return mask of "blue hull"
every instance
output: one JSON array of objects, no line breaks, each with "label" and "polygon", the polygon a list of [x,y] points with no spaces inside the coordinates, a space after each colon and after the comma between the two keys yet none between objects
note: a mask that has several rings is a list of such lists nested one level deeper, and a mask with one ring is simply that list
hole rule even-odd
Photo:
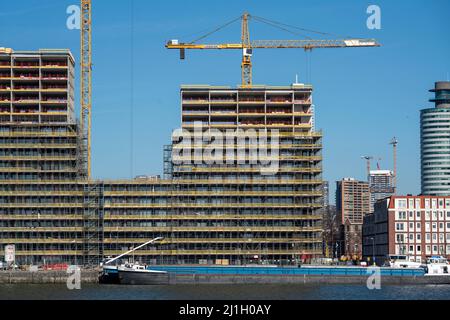
[{"label": "blue hull", "polygon": [[[312,266],[292,267],[288,267],[242,266],[168,266],[150,266],[149,269],[155,270],[166,271],[173,274],[218,275],[284,275],[288,276],[303,275],[343,276],[366,276],[372,273],[371,268],[363,267],[316,267]],[[421,268],[382,268],[380,270],[381,276],[424,276],[425,270]]]}]

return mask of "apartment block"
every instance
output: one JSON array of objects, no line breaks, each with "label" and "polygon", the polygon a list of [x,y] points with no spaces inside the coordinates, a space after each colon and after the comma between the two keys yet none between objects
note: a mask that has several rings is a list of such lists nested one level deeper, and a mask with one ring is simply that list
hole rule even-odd
[{"label": "apartment block", "polygon": [[394,194],[394,189],[393,172],[389,170],[370,170],[369,179],[370,201],[370,212],[374,212],[374,205],[378,200],[383,199],[390,196]]},{"label": "apartment block", "polygon": [[[277,261],[292,262],[321,255],[322,206],[321,175],[321,133],[312,131],[312,86],[298,84],[284,87],[254,86],[250,88],[239,88],[204,86],[185,86],[181,87],[182,127],[192,138],[189,143],[188,153],[179,151],[186,148],[186,139],[175,139],[172,148],[173,161],[172,176],[173,181],[179,183],[185,180],[193,181],[197,184],[180,187],[180,191],[208,194],[200,197],[182,197],[178,199],[180,208],[190,203],[193,207],[179,210],[185,215],[192,217],[192,221],[184,221],[179,224],[198,226],[198,232],[194,228],[189,236],[202,239],[203,243],[191,244],[192,248],[210,248],[221,253],[222,259],[234,264],[243,262],[240,253],[250,252],[245,261],[250,257],[277,263]],[[185,258],[195,263],[198,259],[211,262],[211,256],[193,256]],[[201,127],[203,137],[200,143],[196,143],[195,132]],[[210,148],[215,148],[213,153]]]},{"label": "apartment block", "polygon": [[340,254],[356,260],[360,258],[362,253],[362,243],[361,239],[362,225],[364,216],[370,213],[370,194],[368,182],[360,181],[350,178],[345,178],[337,182],[336,195],[336,209],[341,231],[341,239],[338,245]]},{"label": "apartment block", "polygon": [[411,261],[426,262],[426,258],[435,255],[441,255],[450,258],[450,197],[446,196],[409,196],[394,196],[378,201],[375,206],[375,213],[365,217],[363,227],[363,255],[365,259],[375,256],[376,263],[380,265],[384,263],[388,255],[406,255]]},{"label": "apartment block", "polygon": [[[290,264],[322,255],[321,133],[312,130],[312,86],[296,84],[292,86],[280,87],[255,86],[250,89],[206,86],[182,86],[181,91],[181,129],[174,132],[172,144],[164,147],[164,177],[141,177],[125,180],[85,180],[80,169],[80,141],[76,123],[71,121],[71,104],[67,101],[65,114],[52,118],[43,112],[41,100],[29,112],[34,122],[15,122],[12,114],[0,125],[8,130],[5,134],[6,143],[0,149],[24,150],[34,156],[25,165],[31,168],[26,171],[14,152],[10,158],[16,175],[6,175],[0,182],[0,252],[5,244],[15,244],[17,262],[23,264],[57,263],[62,262],[89,265],[98,264],[104,257],[117,255],[152,238],[163,237],[162,241],[134,252],[135,258],[144,262],[158,264],[230,264],[261,263]],[[41,65],[52,57],[66,54],[68,78],[74,77],[70,70],[73,60],[67,51],[41,51],[28,54]],[[14,107],[14,80],[9,80],[10,110]],[[219,148],[211,141],[224,133],[228,133]],[[30,79],[39,87],[40,100],[45,80]],[[184,135],[193,135],[192,144],[187,147]],[[16,53],[5,53],[12,62]],[[196,140],[196,132],[201,134],[201,140]],[[69,79],[66,84],[69,88],[73,79]],[[65,86],[58,82],[51,85]]]}]

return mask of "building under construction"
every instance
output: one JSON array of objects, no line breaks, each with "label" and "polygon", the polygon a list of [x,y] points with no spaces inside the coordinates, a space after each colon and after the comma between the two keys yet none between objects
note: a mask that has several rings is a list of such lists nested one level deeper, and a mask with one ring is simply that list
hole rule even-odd
[{"label": "building under construction", "polygon": [[[322,255],[321,198],[321,133],[312,130],[312,87],[304,84],[281,87],[256,86],[235,88],[204,86],[181,86],[182,134],[173,134],[172,145],[165,147],[165,178],[150,177],[116,181],[98,181],[86,179],[81,153],[83,140],[74,117],[74,59],[68,50],[41,50],[34,52],[21,52],[3,48],[0,52],[0,235],[1,250],[7,244],[15,244],[17,264],[36,264],[64,262],[89,265],[98,264],[104,257],[118,254],[151,238],[164,237],[163,241],[134,252],[135,258],[157,264],[240,264],[253,262],[290,263]],[[220,148],[208,153],[208,137],[227,133]],[[186,144],[190,133],[194,138],[192,144]],[[195,132],[202,134],[202,140],[195,140]]]}]

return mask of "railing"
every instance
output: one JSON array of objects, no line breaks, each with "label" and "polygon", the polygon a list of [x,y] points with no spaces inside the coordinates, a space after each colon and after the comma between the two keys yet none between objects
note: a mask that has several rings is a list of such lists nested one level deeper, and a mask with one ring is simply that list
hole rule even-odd
[{"label": "railing", "polygon": [[286,227],[272,226],[274,227],[240,226],[214,227],[212,226],[206,227],[196,226],[174,227],[170,226],[164,227],[157,226],[153,227],[136,227],[122,226],[118,227],[112,226],[114,227],[104,227],[104,232],[174,232],[320,232],[323,230],[320,228],[304,227],[296,227],[292,226]]},{"label": "railing", "polygon": [[[274,250],[238,250],[234,249],[230,250],[184,250],[180,249],[176,250],[138,250],[133,253],[137,256],[155,255],[153,256],[167,255],[227,255],[232,256],[241,255],[299,255],[298,249]],[[117,250],[105,250],[104,253],[106,255],[118,255],[124,252]],[[318,251],[308,250],[305,254],[322,254],[322,252]],[[156,270],[162,267],[155,266],[151,268]],[[174,267],[174,271],[181,267]],[[184,273],[188,269],[183,269]],[[249,269],[244,269],[250,271],[250,267]],[[263,270],[258,268],[261,272]]]},{"label": "railing", "polygon": [[[162,240],[158,242],[159,244],[180,243],[212,243],[210,242],[219,243],[282,243],[305,243],[322,242],[322,238],[308,238],[304,237],[296,238],[283,238],[278,238],[172,238],[174,239],[167,238]],[[104,244],[121,243],[141,243],[143,239],[135,238],[104,238]]]},{"label": "railing", "polygon": [[292,215],[277,215],[271,214],[249,215],[236,215],[232,214],[214,215],[202,215],[198,214],[184,215],[177,214],[159,215],[127,215],[105,214],[104,219],[113,221],[116,220],[320,220],[323,218],[319,215],[302,215],[298,214]]},{"label": "railing", "polygon": [[[175,207],[186,208],[318,208],[322,206],[321,204],[305,203],[193,203],[175,202],[170,203],[105,203],[104,207],[107,208],[171,208]],[[48,204],[45,206],[53,206],[51,205],[61,206],[58,204]],[[19,204],[16,206],[23,206],[28,205],[25,203],[23,204]],[[78,207],[80,204],[72,204],[73,207]],[[12,204],[7,204],[7,208],[13,206]],[[34,204],[32,206],[37,206],[38,204]],[[39,204],[40,206],[44,206],[44,204]],[[70,206],[69,204],[66,205]]]}]

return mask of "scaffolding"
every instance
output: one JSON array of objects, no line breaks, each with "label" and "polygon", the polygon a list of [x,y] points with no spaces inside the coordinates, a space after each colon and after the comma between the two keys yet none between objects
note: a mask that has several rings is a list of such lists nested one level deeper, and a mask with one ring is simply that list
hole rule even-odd
[{"label": "scaffolding", "polygon": [[103,221],[104,213],[103,209],[104,205],[104,186],[102,182],[92,182],[94,183],[84,185],[83,206],[83,257],[84,265],[87,266],[99,265],[103,259],[104,251],[103,249],[104,237],[103,229],[104,231]]}]

